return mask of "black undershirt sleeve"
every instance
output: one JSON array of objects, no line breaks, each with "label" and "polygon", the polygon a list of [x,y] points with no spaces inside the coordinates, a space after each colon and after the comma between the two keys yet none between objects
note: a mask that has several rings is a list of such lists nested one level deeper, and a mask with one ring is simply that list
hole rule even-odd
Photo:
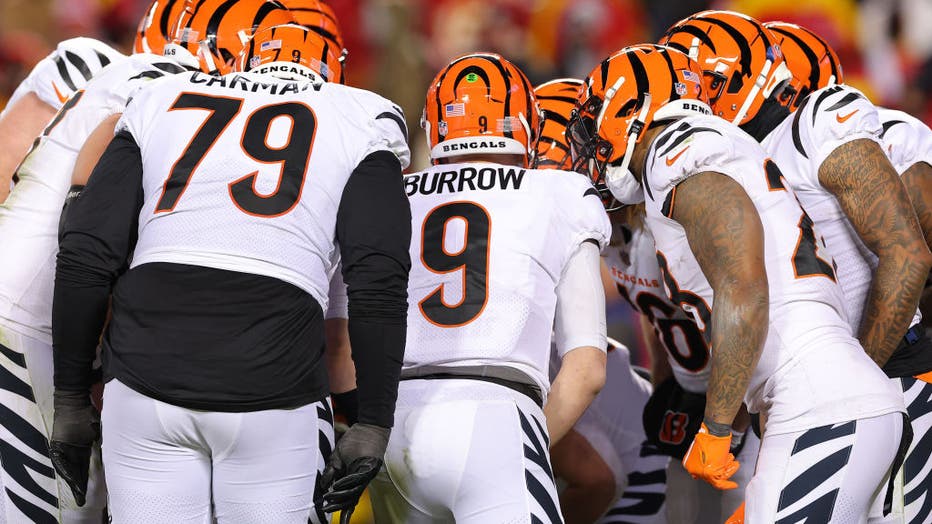
[{"label": "black undershirt sleeve", "polygon": [[61,230],[53,299],[52,323],[55,387],[62,390],[79,391],[89,390],[93,380],[92,366],[99,338],[106,319],[111,288],[117,277],[125,271],[136,240],[139,211],[143,202],[141,153],[133,137],[125,130],[115,136],[93,171],[87,185],[78,197],[70,202]]},{"label": "black undershirt sleeve", "polygon": [[367,156],[356,168],[347,182],[341,200],[337,217],[337,238],[341,251],[343,272],[348,294],[349,333],[358,386],[358,422],[392,427],[398,383],[406,339],[408,274],[410,270],[409,246],[411,237],[411,217],[410,206],[404,190],[400,162],[389,151],[378,151]]}]

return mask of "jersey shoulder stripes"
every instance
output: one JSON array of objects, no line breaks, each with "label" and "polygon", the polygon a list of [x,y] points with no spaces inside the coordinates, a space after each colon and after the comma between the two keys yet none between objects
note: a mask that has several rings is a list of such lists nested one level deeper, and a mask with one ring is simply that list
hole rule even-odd
[{"label": "jersey shoulder stripes", "polygon": [[922,161],[932,165],[932,129],[919,119],[905,112],[884,108],[878,108],[882,129],[880,137],[886,154],[897,171],[901,175],[914,164]]},{"label": "jersey shoulder stripes", "polygon": [[811,168],[806,171],[812,176],[817,177],[819,168],[826,158],[841,145],[859,139],[878,141],[882,130],[877,109],[859,90],[846,85],[835,85],[818,90],[812,93],[805,99],[792,117],[791,124],[791,138],[796,154],[804,158]]},{"label": "jersey shoulder stripes", "polygon": [[719,118],[698,114],[673,123],[658,136],[651,145],[648,156],[644,187],[647,197],[652,200],[663,199],[665,213],[670,212],[675,186],[690,176],[709,171],[722,173],[740,182],[743,176],[742,163],[751,157],[759,156],[759,164],[763,167],[763,155],[758,144],[736,127]]},{"label": "jersey shoulder stripes", "polygon": [[77,91],[81,89],[100,71],[112,62],[126,56],[104,43],[91,38],[79,37],[62,41],[54,51],[37,64],[16,91],[11,99],[10,103],[30,92],[34,93],[45,103],[57,110]]}]

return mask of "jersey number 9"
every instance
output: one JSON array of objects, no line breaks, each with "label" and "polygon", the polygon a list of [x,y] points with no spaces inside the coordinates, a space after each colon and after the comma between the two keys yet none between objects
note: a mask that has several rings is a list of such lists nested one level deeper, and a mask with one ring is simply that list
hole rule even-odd
[{"label": "jersey number 9", "polygon": [[[440,327],[459,327],[471,322],[481,314],[488,300],[489,245],[491,226],[490,216],[483,207],[473,202],[460,201],[443,204],[429,211],[422,226],[421,249],[421,260],[425,268],[432,272],[443,275],[456,271],[461,272],[461,299],[452,305],[445,300],[445,284],[441,284],[419,302],[419,310],[429,322]],[[449,251],[447,243],[447,228],[453,220],[464,222],[462,246],[457,251]]]}]

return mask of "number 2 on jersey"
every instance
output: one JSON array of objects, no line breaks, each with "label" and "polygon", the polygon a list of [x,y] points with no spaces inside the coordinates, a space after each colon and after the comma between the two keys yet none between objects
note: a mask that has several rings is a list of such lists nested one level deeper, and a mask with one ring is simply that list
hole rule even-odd
[{"label": "number 2 on jersey", "polygon": [[[279,182],[274,192],[265,196],[256,190],[258,171],[247,174],[228,184],[229,195],[237,208],[250,215],[270,218],[288,213],[296,204],[300,198],[306,176],[307,166],[316,130],[316,118],[310,107],[294,101],[260,107],[247,117],[240,144],[243,151],[252,159],[264,164],[281,164]],[[208,115],[171,169],[155,208],[156,213],[172,211],[185,191],[195,170],[242,108],[243,99],[192,93],[182,93],[168,111],[197,109],[209,111]],[[292,122],[287,142],[280,147],[270,146],[267,141],[272,122],[279,117],[287,117]]]},{"label": "number 2 on jersey", "polygon": [[[834,266],[817,255],[818,246],[813,227],[813,222],[801,205],[802,215],[797,226],[800,230],[800,234],[792,260],[794,274],[797,279],[814,276],[825,276],[835,281]],[[786,191],[785,180],[778,166],[768,158],[764,164],[769,191]]]},{"label": "number 2 on jersey", "polygon": [[[459,302],[450,305],[445,299],[445,284],[441,284],[419,302],[419,308],[423,316],[430,322],[440,327],[459,327],[471,322],[481,314],[488,300],[488,274],[491,221],[488,212],[481,206],[473,202],[460,201],[440,205],[428,213],[422,226],[421,249],[421,260],[425,268],[437,274],[444,274],[461,271],[462,292]],[[463,221],[462,247],[454,251],[449,250],[447,234],[448,228],[453,221]]]}]

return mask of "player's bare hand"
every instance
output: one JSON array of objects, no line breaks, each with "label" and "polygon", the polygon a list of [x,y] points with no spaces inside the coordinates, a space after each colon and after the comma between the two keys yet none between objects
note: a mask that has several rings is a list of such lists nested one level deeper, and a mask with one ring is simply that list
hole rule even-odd
[{"label": "player's bare hand", "polygon": [[717,489],[723,490],[736,488],[738,484],[728,479],[738,471],[740,465],[729,451],[731,443],[731,434],[724,436],[717,436],[710,434],[704,422],[683,459],[683,465],[694,479],[701,478]]},{"label": "player's bare hand", "polygon": [[85,505],[91,456],[93,444],[100,436],[100,422],[98,413],[91,403],[88,392],[73,392],[56,390],[54,398],[54,418],[52,434],[49,448],[51,461],[57,473],[70,487],[76,503],[80,507]]},{"label": "player's bare hand", "polygon": [[368,424],[357,423],[352,426],[339,441],[320,479],[321,486],[317,493],[323,493],[315,504],[325,512],[329,513],[342,510],[346,513],[351,513],[365,489],[381,468],[391,429]]}]

